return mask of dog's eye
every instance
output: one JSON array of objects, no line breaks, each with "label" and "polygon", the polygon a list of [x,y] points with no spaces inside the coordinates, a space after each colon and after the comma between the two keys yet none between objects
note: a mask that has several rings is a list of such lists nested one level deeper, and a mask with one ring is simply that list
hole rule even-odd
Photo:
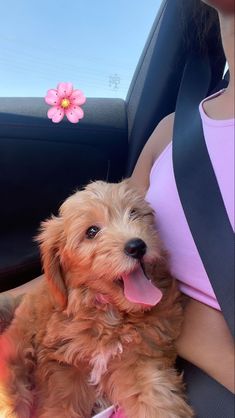
[{"label": "dog's eye", "polygon": [[93,225],[87,229],[86,233],[86,237],[89,239],[91,239],[95,237],[96,235],[100,230],[100,228],[98,226],[94,225]]},{"label": "dog's eye", "polygon": [[129,215],[129,219],[133,220],[140,219],[141,219],[147,216],[151,216],[154,214],[151,212],[143,212],[137,209],[138,208],[134,208],[130,210]]},{"label": "dog's eye", "polygon": [[134,209],[131,209],[129,213],[129,217],[130,219],[134,219],[138,217],[138,210],[136,208],[132,208]]}]

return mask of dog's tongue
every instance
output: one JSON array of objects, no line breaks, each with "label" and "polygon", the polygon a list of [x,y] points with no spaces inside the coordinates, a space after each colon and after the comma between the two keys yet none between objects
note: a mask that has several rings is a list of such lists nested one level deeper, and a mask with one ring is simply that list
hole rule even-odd
[{"label": "dog's tongue", "polygon": [[157,304],[161,300],[162,296],[161,290],[154,286],[151,282],[145,275],[142,268],[140,266],[138,269],[129,274],[123,275],[122,274],[122,278],[124,283],[124,295],[130,302],[144,304],[144,305],[153,306]]}]

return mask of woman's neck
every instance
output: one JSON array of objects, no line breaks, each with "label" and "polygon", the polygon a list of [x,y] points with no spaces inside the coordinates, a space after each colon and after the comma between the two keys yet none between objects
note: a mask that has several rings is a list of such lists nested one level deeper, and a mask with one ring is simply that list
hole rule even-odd
[{"label": "woman's neck", "polygon": [[234,52],[235,44],[234,40],[235,30],[234,25],[235,23],[234,14],[227,14],[219,13],[221,32],[223,46],[226,58],[228,63],[230,74],[230,80],[229,85],[227,89],[227,94],[232,95],[230,96],[234,98],[234,85],[235,67],[234,69],[235,63],[234,64],[235,56],[235,50]]}]

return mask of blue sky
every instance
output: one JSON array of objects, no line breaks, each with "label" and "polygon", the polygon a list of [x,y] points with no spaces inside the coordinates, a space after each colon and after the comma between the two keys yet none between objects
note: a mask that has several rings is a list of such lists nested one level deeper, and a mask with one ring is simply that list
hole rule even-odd
[{"label": "blue sky", "polygon": [[125,98],[127,90],[140,55],[152,24],[162,0],[39,0],[8,0],[1,3],[0,49],[0,97],[23,96],[44,96],[48,89],[55,88],[59,81],[71,81],[75,87],[82,89],[87,97],[120,97]]}]

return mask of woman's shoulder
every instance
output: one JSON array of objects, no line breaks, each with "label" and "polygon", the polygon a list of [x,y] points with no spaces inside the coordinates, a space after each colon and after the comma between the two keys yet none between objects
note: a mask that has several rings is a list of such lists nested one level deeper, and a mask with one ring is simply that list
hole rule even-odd
[{"label": "woman's shoulder", "polygon": [[163,119],[161,121],[157,126],[149,140],[151,140],[152,136],[152,164],[156,160],[167,146],[172,140],[173,134],[173,130],[175,115],[175,113],[172,113],[168,115]]},{"label": "woman's shoulder", "polygon": [[132,175],[131,177],[131,181],[135,187],[137,187],[144,191],[148,190],[149,184],[149,177],[151,169],[155,161],[163,151],[172,139],[175,113],[171,113],[163,119],[160,122],[154,130],[145,145],[139,157]]}]

